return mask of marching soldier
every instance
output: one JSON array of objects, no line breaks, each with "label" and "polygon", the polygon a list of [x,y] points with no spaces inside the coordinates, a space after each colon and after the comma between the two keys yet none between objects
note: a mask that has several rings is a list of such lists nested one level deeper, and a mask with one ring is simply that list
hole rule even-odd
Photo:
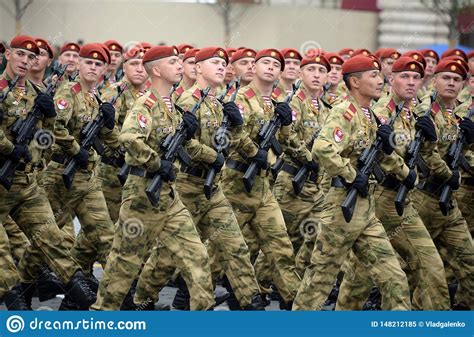
[{"label": "marching soldier", "polygon": [[285,48],[280,51],[283,56],[285,60],[285,67],[280,76],[278,84],[273,91],[272,97],[276,102],[283,101],[287,94],[291,92],[293,83],[297,80],[300,74],[300,66],[302,58],[301,54],[295,49],[289,48]]},{"label": "marching soldier", "polygon": [[[169,251],[174,263],[179,269],[189,288],[191,296],[191,310],[207,310],[212,308],[214,303],[210,270],[207,252],[199,237],[190,214],[181,201],[174,184],[175,177],[173,161],[163,158],[163,150],[160,145],[164,138],[175,133],[180,119],[171,103],[169,95],[172,85],[181,79],[182,66],[178,56],[178,49],[173,46],[158,46],[150,49],[144,55],[143,64],[151,80],[152,86],[148,92],[137,100],[126,117],[119,138],[126,151],[126,162],[131,168],[122,193],[122,204],[112,250],[108,258],[103,277],[100,283],[97,300],[91,309],[100,310],[115,310],[119,309],[152,246],[158,244],[160,249]],[[191,140],[198,127],[195,115],[186,112],[182,115],[187,142],[185,147],[194,160],[214,161],[199,142]],[[160,193],[159,204],[155,207],[149,201],[145,191],[151,180],[158,173],[163,181]]]},{"label": "marching soldier", "polygon": [[[41,126],[48,129],[52,129],[56,115],[51,97],[46,94],[37,94],[33,87],[26,79],[28,71],[34,63],[39,51],[36,41],[28,36],[17,36],[10,42],[10,49],[6,51],[7,67],[0,80],[2,92],[7,86],[9,81],[15,76],[19,76],[18,84],[8,95],[1,109],[6,112],[1,120],[0,141],[0,151],[5,160],[11,160],[16,166],[15,174],[9,191],[1,185],[0,190],[0,223],[9,215],[24,232],[48,264],[65,285],[65,290],[76,302],[80,308],[85,309],[94,301],[94,295],[89,288],[86,282],[80,266],[69,254],[63,243],[63,236],[56,224],[54,215],[46,197],[37,184],[34,166],[41,158],[34,157],[27,145],[21,144],[16,144],[11,130],[14,123],[19,118],[24,120],[34,104],[42,115]],[[22,287],[18,284],[20,280],[15,266],[9,252],[3,250],[1,255],[3,266],[1,295],[9,308],[18,310],[27,309],[31,303],[25,304],[22,295]],[[32,284],[38,275],[32,275],[31,270],[20,270],[21,277],[25,291],[33,290]]]},{"label": "marching soldier", "polygon": [[[256,51],[252,49],[248,48],[240,48],[231,56],[230,63],[232,67],[232,70],[235,74],[235,78],[240,78],[242,87],[250,84],[254,77],[255,73],[255,61]],[[230,95],[234,92],[230,91],[228,95]]]},{"label": "marching soldier", "polygon": [[[232,66],[230,62],[228,62],[226,69],[225,75],[224,84],[228,84],[229,83],[233,80],[235,79],[235,73]],[[236,48],[227,48],[225,49],[228,56],[229,60],[231,60],[233,55],[237,50]]]},{"label": "marching soldier", "polygon": [[[321,227],[315,243],[310,265],[307,269],[294,303],[294,310],[313,310],[321,308],[328,296],[341,266],[351,250],[367,265],[375,281],[382,291],[384,308],[395,310],[410,310],[409,291],[405,274],[402,270],[382,225],[375,215],[374,194],[375,184],[371,177],[355,168],[360,153],[373,142],[376,136],[380,137],[385,154],[392,160],[391,165],[385,165],[386,169],[404,181],[408,170],[401,157],[393,153],[393,148],[390,144],[390,135],[393,130],[388,126],[377,128],[375,117],[369,108],[372,100],[381,97],[383,81],[380,76],[380,63],[372,57],[360,55],[351,57],[343,65],[344,80],[350,92],[349,99],[334,107],[313,146],[313,155],[319,163],[332,178],[331,184],[320,220]],[[346,199],[346,191],[349,186],[357,191],[357,201],[352,219],[348,226],[339,205]]]},{"label": "marching soldier", "polygon": [[179,86],[175,89],[173,96],[174,102],[182,95],[185,90],[187,90],[195,84],[196,78],[196,69],[195,60],[196,54],[200,49],[190,48],[184,54],[182,59],[183,65],[183,76]]},{"label": "marching soldier", "polygon": [[420,51],[426,62],[425,72],[425,76],[423,78],[423,82],[420,91],[419,97],[425,98],[431,95],[431,93],[433,90],[433,80],[434,72],[439,61],[439,55],[433,50],[429,49],[425,49]]},{"label": "marching soldier", "polygon": [[78,44],[74,43],[66,43],[61,47],[58,59],[60,64],[64,65],[67,64],[66,73],[62,80],[74,81],[78,73],[79,57],[79,53],[81,48]]},{"label": "marching soldier", "polygon": [[331,65],[331,69],[328,75],[328,88],[323,97],[325,101],[332,105],[340,98],[345,98],[348,94],[347,88],[342,80],[342,66],[345,60],[336,53],[326,53],[325,56]]},{"label": "marching soldier", "polygon": [[[417,178],[416,170],[410,170],[406,178],[401,182],[392,174],[387,175],[382,184],[377,186],[375,191],[376,201],[375,214],[382,223],[394,248],[407,265],[406,270],[408,279],[413,290],[413,307],[419,310],[449,310],[449,297],[443,263],[428,231],[413,205],[408,194],[402,217],[398,215],[394,203],[399,188],[402,184],[410,190],[414,189]],[[424,70],[422,64],[408,57],[400,57],[393,65],[391,79],[391,91],[389,95],[380,99],[373,108],[375,114],[381,122],[385,123],[394,116],[396,107],[403,101],[405,106],[394,124],[394,134],[393,139],[395,150],[401,157],[405,157],[410,141],[414,139],[417,126],[414,119],[412,102],[421,86]],[[370,292],[369,272],[363,264],[355,257],[350,258],[351,263],[345,265],[345,273],[340,290],[336,310],[361,310]],[[424,123],[425,116],[420,118],[418,123]]]},{"label": "marching soldier", "polygon": [[389,78],[391,74],[392,70],[393,63],[399,58],[401,54],[397,50],[393,48],[381,48],[378,53],[373,54],[378,57],[381,63],[382,68],[381,69],[381,74],[384,80],[384,90],[383,88],[384,95],[388,95],[390,92],[390,87]]}]

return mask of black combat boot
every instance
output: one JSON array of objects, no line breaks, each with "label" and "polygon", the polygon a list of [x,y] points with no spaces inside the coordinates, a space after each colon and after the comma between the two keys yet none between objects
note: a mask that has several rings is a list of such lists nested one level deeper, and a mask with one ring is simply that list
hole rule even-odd
[{"label": "black combat boot", "polygon": [[16,311],[19,310],[31,310],[31,307],[28,307],[23,296],[23,291],[22,287],[19,283],[18,285],[14,286],[11,290],[4,295],[3,299],[6,306],[8,310]]},{"label": "black combat boot", "polygon": [[264,311],[265,309],[265,305],[260,294],[256,294],[252,296],[252,300],[250,304],[243,307],[243,310],[248,311]]},{"label": "black combat boot", "polygon": [[89,285],[90,280],[84,275],[82,271],[78,270],[71,279],[65,286],[66,293],[77,305],[80,310],[88,310],[91,305],[96,302],[96,295],[91,289]]},{"label": "black combat boot", "polygon": [[40,276],[38,277],[37,284],[38,296],[40,302],[46,301],[56,297],[56,295],[60,294],[64,294],[65,290],[64,289],[64,285],[58,277],[48,267],[44,267],[41,272]]}]

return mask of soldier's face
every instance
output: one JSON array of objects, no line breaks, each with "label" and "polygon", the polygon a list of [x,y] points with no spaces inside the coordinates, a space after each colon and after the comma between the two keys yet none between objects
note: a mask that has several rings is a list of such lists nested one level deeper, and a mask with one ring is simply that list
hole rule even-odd
[{"label": "soldier's face", "polygon": [[398,96],[404,100],[409,100],[416,97],[417,92],[422,83],[422,79],[420,74],[416,72],[408,71],[403,71],[405,72],[393,73],[392,72],[391,81],[392,88]]},{"label": "soldier's face", "polygon": [[395,60],[390,57],[382,60],[381,63],[382,66],[381,71],[384,76],[387,77],[392,73],[392,68],[394,61]]},{"label": "soldier's face", "polygon": [[195,81],[196,79],[196,68],[195,57],[189,57],[191,58],[187,58],[183,63],[183,74],[188,78]]},{"label": "soldier's face", "polygon": [[471,57],[468,61],[469,68],[471,71],[472,73],[474,70],[474,57]]},{"label": "soldier's face", "polygon": [[270,82],[272,83],[276,81],[281,73],[281,63],[277,60],[271,57],[261,57],[256,63],[256,76],[261,80],[265,82]]},{"label": "soldier's face", "polygon": [[318,64],[311,64],[304,66],[301,70],[301,78],[305,87],[312,92],[316,92],[321,90],[326,83],[328,78],[328,73],[326,67]]},{"label": "soldier's face", "polygon": [[64,51],[59,57],[59,62],[64,65],[64,64],[68,64],[66,71],[70,73],[71,73],[75,72],[78,68],[79,57],[79,53],[71,51]]},{"label": "soldier's face", "polygon": [[33,64],[31,70],[37,72],[45,70],[51,63],[51,60],[47,51],[41,48],[40,49],[40,53]]},{"label": "soldier's face", "polygon": [[425,74],[429,76],[432,76],[434,73],[435,69],[437,65],[436,59],[435,59],[431,57],[425,57],[426,63]]},{"label": "soldier's face", "polygon": [[284,70],[281,75],[282,78],[286,80],[293,81],[297,79],[299,75],[301,61],[296,59],[285,59],[285,66]]},{"label": "soldier's face", "polygon": [[358,88],[360,95],[373,99],[379,99],[382,93],[383,81],[379,70],[374,70],[362,72],[361,77],[357,81],[357,86],[354,86],[354,88]]},{"label": "soldier's face", "polygon": [[233,80],[235,76],[234,67],[233,68],[232,64],[228,64],[226,68],[224,83],[228,83]]},{"label": "soldier's face", "polygon": [[342,79],[343,78],[342,73],[342,66],[337,64],[331,64],[331,71],[330,71],[328,76],[328,80],[331,85],[335,85],[339,83]]},{"label": "soldier's face", "polygon": [[250,83],[253,80],[256,70],[255,58],[247,57],[238,60],[232,63],[232,66],[236,77],[240,77],[242,82],[246,83]]},{"label": "soldier's face", "polygon": [[471,96],[474,96],[474,75],[471,74],[471,75],[468,82],[470,88],[471,94]]},{"label": "soldier's face", "polygon": [[127,78],[134,86],[138,87],[145,83],[148,77],[148,76],[146,72],[142,63],[142,59],[131,59],[126,62],[123,64],[124,73]]},{"label": "soldier's face", "polygon": [[111,61],[108,67],[108,70],[112,71],[116,71],[122,62],[123,59],[122,54],[121,52],[115,51],[110,51]]},{"label": "soldier's face", "polygon": [[219,57],[215,57],[199,62],[197,69],[197,73],[205,79],[211,86],[215,87],[223,83],[225,75],[225,71],[227,64],[225,60]]},{"label": "soldier's face", "polygon": [[79,62],[79,72],[81,79],[87,82],[92,83],[96,83],[101,75],[103,74],[106,68],[106,64],[103,61],[86,58],[81,58]]},{"label": "soldier's face", "polygon": [[437,91],[439,96],[443,98],[452,99],[457,97],[463,86],[463,80],[461,75],[449,72],[441,72],[435,75],[434,86]]},{"label": "soldier's face", "polygon": [[183,72],[182,62],[178,56],[171,56],[160,60],[159,65],[159,73],[161,78],[172,84],[179,82],[181,80]]},{"label": "soldier's face", "polygon": [[36,61],[37,56],[32,52],[22,49],[14,48],[6,51],[5,56],[7,62],[7,66],[10,70],[15,76],[25,77],[32,66]]}]

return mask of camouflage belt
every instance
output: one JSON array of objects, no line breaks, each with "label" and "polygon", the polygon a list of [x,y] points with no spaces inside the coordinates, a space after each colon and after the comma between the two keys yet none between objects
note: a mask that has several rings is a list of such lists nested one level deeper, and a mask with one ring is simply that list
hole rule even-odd
[{"label": "camouflage belt", "polygon": [[180,170],[181,172],[197,177],[201,178],[205,178],[207,176],[207,172],[209,171],[196,167],[186,167],[182,165],[181,164]]},{"label": "camouflage belt", "polygon": [[[287,173],[291,175],[291,176],[295,176],[299,171],[299,169],[298,168],[293,166],[286,163],[284,163],[282,167],[282,170]],[[320,176],[314,172],[311,172],[308,176],[307,181],[309,181],[313,182],[317,184],[321,182],[323,176],[322,175]]]},{"label": "camouflage belt", "polygon": [[135,166],[132,166],[130,169],[129,174],[137,176],[144,178],[153,178],[155,174],[147,171],[143,168]]},{"label": "camouflage belt", "polygon": [[382,183],[381,185],[386,188],[392,190],[397,191],[400,186],[400,181],[392,175],[387,175],[385,179]]}]

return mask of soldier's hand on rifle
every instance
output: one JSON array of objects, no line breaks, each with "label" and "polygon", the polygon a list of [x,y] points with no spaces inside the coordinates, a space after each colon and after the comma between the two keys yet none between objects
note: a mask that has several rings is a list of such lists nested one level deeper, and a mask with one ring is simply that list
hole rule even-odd
[{"label": "soldier's hand on rifle", "polygon": [[348,185],[356,189],[362,197],[366,198],[368,195],[368,175],[364,174],[359,171],[357,171],[357,173],[356,177],[353,182]]},{"label": "soldier's hand on rifle", "polygon": [[471,119],[465,118],[461,120],[461,122],[459,124],[460,129],[463,130],[464,134],[466,138],[465,138],[468,144],[470,144],[474,143],[474,123]]},{"label": "soldier's hand on rifle", "polygon": [[404,179],[402,183],[410,190],[412,190],[415,186],[416,181],[417,177],[416,171],[414,169],[410,169],[408,174],[406,178]]},{"label": "soldier's hand on rifle", "polygon": [[433,141],[431,142],[437,141],[436,129],[432,120],[431,117],[427,116],[422,116],[417,119],[415,126],[416,130],[420,130],[427,141]]},{"label": "soldier's hand on rifle", "polygon": [[243,124],[243,119],[240,113],[240,111],[237,105],[233,102],[226,102],[224,105],[223,112],[228,118],[230,122],[231,126],[239,126]]},{"label": "soldier's hand on rifle", "polygon": [[220,172],[225,162],[225,159],[223,155],[224,154],[218,153],[217,154],[216,160],[210,165],[215,169],[216,172]]},{"label": "soldier's hand on rifle", "polygon": [[305,165],[309,171],[311,171],[317,174],[318,173],[320,168],[317,162],[313,160],[310,161],[305,164]]},{"label": "soldier's hand on rifle", "polygon": [[392,137],[391,136],[393,132],[393,128],[388,125],[382,125],[378,127],[377,132],[377,136],[381,138],[382,142],[382,150],[383,150],[385,154],[390,155],[393,151],[394,150]]},{"label": "soldier's hand on rifle", "polygon": [[455,190],[459,189],[460,185],[460,182],[461,178],[458,170],[454,170],[450,178],[447,182],[447,184],[453,189],[451,190]]},{"label": "soldier's hand on rifle", "polygon": [[263,169],[267,169],[268,167],[267,156],[268,158],[268,152],[262,149],[259,149],[256,155],[252,158],[255,162],[259,168]]},{"label": "soldier's hand on rifle", "polygon": [[87,150],[81,147],[79,153],[77,153],[74,157],[76,162],[79,167],[83,169],[87,169],[88,164],[89,154]]},{"label": "soldier's hand on rifle", "polygon": [[44,117],[51,118],[56,116],[57,115],[52,97],[49,94],[45,93],[39,93],[35,101],[35,103],[37,106],[39,110],[44,116]]},{"label": "soldier's hand on rifle", "polygon": [[8,156],[13,162],[17,163],[23,158],[26,163],[30,162],[32,159],[31,155],[27,146],[25,145],[21,145],[15,144],[13,150]]},{"label": "soldier's hand on rifle", "polygon": [[283,126],[287,126],[291,125],[292,121],[292,110],[288,103],[284,102],[281,102],[276,104],[275,113],[280,117]]},{"label": "soldier's hand on rifle", "polygon": [[174,166],[172,162],[168,160],[162,159],[160,168],[158,170],[159,175],[162,177],[165,182],[175,181],[176,177],[174,170]]},{"label": "soldier's hand on rifle", "polygon": [[115,110],[114,106],[110,103],[109,102],[105,102],[100,105],[99,110],[102,115],[103,115],[104,121],[104,126],[110,130],[114,129],[115,123]]},{"label": "soldier's hand on rifle", "polygon": [[199,125],[198,122],[197,117],[193,114],[187,111],[182,114],[184,125],[185,123],[186,140],[188,140],[192,139],[197,130]]}]

